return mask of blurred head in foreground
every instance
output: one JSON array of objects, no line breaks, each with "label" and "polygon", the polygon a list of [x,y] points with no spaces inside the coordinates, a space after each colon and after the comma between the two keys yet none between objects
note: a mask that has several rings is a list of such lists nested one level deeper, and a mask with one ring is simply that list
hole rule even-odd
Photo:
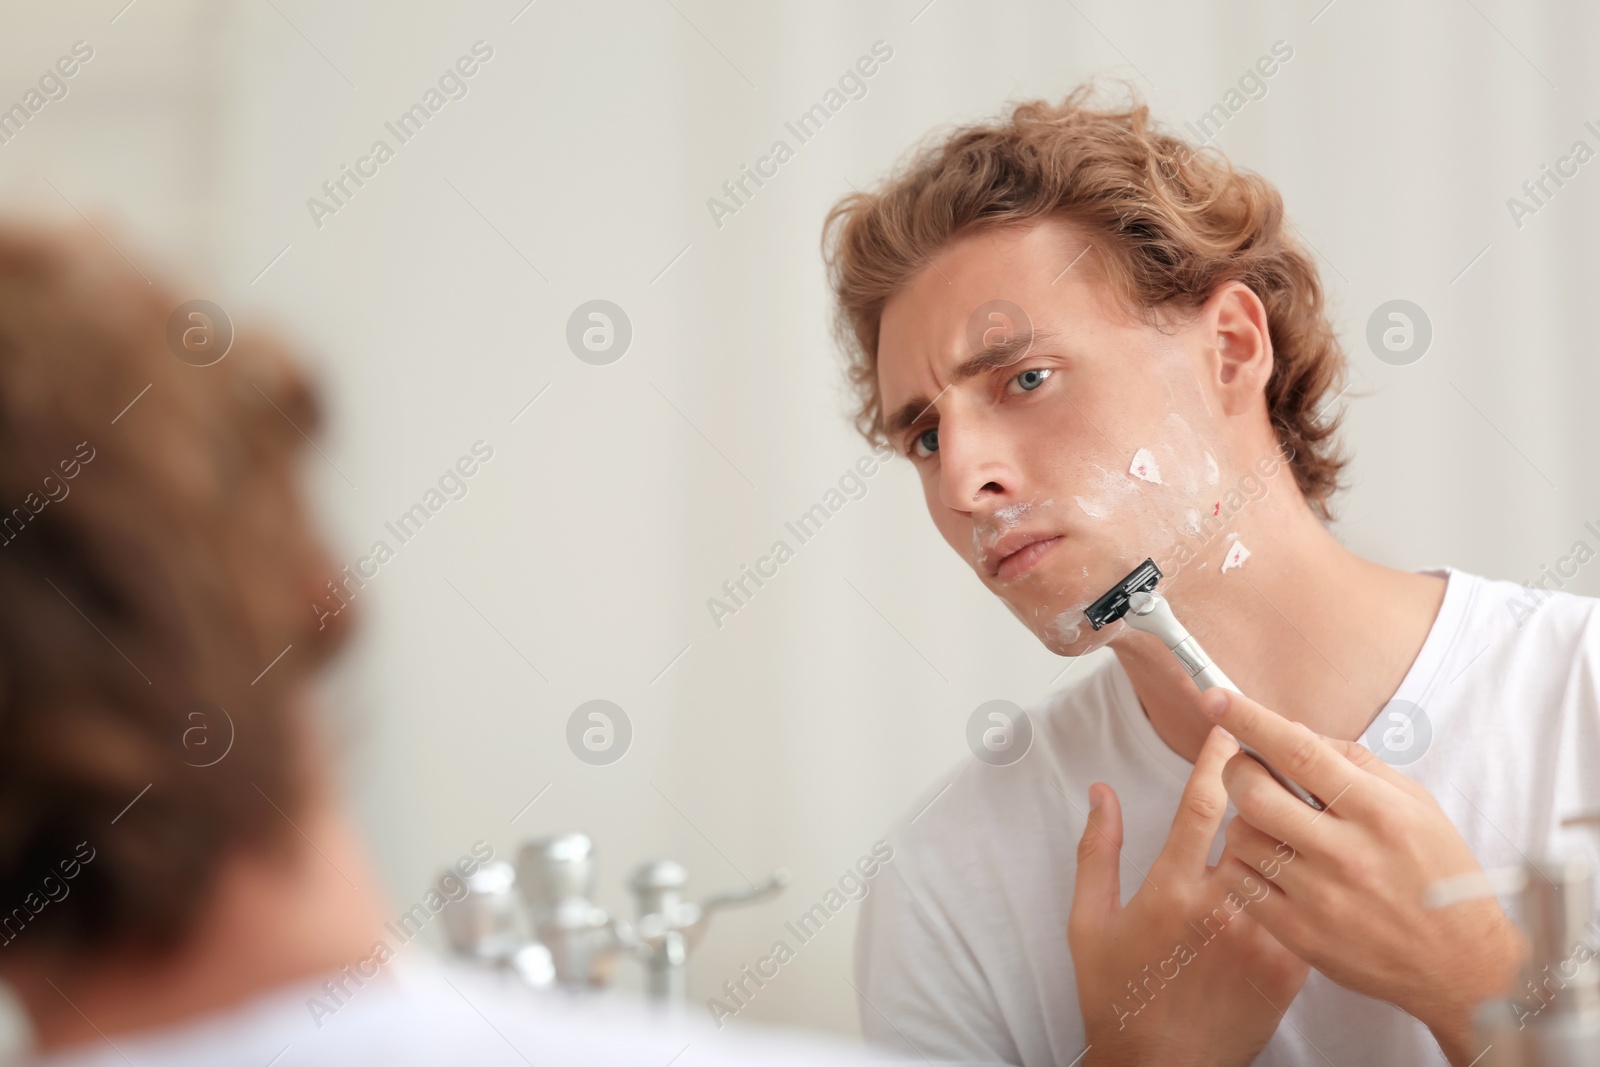
[{"label": "blurred head in foreground", "polygon": [[[321,757],[307,723],[306,682],[344,640],[347,612],[322,625],[310,605],[336,571],[308,517],[296,475],[302,449],[318,423],[317,397],[281,347],[266,337],[239,336],[219,361],[201,367],[174,354],[167,325],[182,298],[138,274],[94,232],[54,233],[0,227],[0,605],[0,912],[0,969],[48,1039],[59,1015],[72,1030],[71,989],[88,998],[126,973],[182,962],[204,929],[233,921],[235,875],[251,867],[274,870],[286,889],[340,875],[301,868],[290,856],[305,849],[301,829],[328,850],[346,836],[328,820]],[[334,936],[326,962],[336,964],[350,938]],[[198,997],[228,997],[226,979]],[[258,979],[245,961],[240,988]]]}]

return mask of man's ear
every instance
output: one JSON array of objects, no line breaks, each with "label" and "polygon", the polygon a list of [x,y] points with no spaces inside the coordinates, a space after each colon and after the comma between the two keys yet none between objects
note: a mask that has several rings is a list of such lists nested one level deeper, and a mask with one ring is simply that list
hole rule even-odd
[{"label": "man's ear", "polygon": [[1212,386],[1221,398],[1224,412],[1229,415],[1239,415],[1249,410],[1263,395],[1273,367],[1274,359],[1266,309],[1257,295],[1242,282],[1230,282],[1218,288],[1202,307],[1201,320],[1210,335],[1214,353],[1212,365]]}]

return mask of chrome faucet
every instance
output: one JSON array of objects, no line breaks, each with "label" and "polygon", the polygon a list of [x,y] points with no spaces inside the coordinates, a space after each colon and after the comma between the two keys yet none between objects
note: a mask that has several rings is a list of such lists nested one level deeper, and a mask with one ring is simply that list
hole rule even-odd
[{"label": "chrome faucet", "polygon": [[781,868],[748,889],[713,895],[698,903],[684,899],[689,872],[674,860],[652,860],[637,867],[627,885],[635,897],[637,917],[631,924],[595,903],[596,869],[594,844],[586,834],[569,832],[529,841],[520,848],[515,867],[502,861],[490,862],[466,880],[467,894],[446,905],[444,925],[453,954],[487,967],[511,970],[535,988],[599,989],[611,985],[615,960],[625,954],[642,962],[649,997],[667,1004],[687,1001],[686,957],[704,934],[713,912],[771,897],[789,883],[789,872]]}]

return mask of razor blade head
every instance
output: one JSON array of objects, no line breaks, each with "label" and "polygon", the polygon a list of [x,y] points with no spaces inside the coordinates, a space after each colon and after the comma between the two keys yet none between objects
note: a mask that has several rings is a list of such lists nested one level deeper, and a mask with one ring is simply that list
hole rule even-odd
[{"label": "razor blade head", "polygon": [[1122,618],[1129,609],[1129,598],[1135,593],[1153,590],[1163,575],[1151,559],[1147,559],[1097,600],[1084,613],[1094,630],[1098,630],[1108,624]]}]

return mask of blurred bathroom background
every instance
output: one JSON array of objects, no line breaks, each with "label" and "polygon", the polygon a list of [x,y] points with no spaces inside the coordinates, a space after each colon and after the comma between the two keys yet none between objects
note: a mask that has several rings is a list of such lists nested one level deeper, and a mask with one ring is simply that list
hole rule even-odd
[{"label": "blurred bathroom background", "polygon": [[[1562,588],[1600,595],[1600,565],[1571,563],[1576,541],[1600,551],[1600,476],[1592,406],[1600,385],[1592,338],[1600,187],[1600,72],[1589,53],[1600,10],[1548,0],[1133,3],[927,0],[753,5],[724,0],[503,0],[330,4],[299,0],[68,0],[0,12],[0,109],[22,103],[27,120],[0,117],[0,194],[10,215],[92,222],[136,269],[175,275],[186,297],[216,302],[239,328],[265,323],[293,340],[324,384],[332,418],[306,468],[340,559],[354,564],[382,539],[395,550],[355,599],[364,629],[324,694],[345,754],[345,778],[398,912],[480,838],[507,859],[526,838],[577,828],[597,842],[602,903],[628,915],[627,872],[657,855],[683,862],[696,898],[789,868],[794,881],[777,900],[723,915],[690,961],[695,1005],[760,957],[963,758],[968,717],[989,699],[1033,704],[1072,668],[1034,641],[938,538],[904,461],[844,485],[845,501],[803,545],[785,530],[871,451],[851,428],[818,243],[823,214],[842,194],[871,185],[929,133],[1097,78],[1133,85],[1165,122],[1274,180],[1319,264],[1351,364],[1351,389],[1336,401],[1355,460],[1335,530],[1359,552],[1402,568],[1443,564],[1528,582],[1562,566]],[[856,1032],[849,962],[856,911],[847,905],[752,999],[743,1019]],[[596,699],[623,709],[621,758],[587,762],[568,738],[574,711]],[[493,452],[402,546],[388,529],[480,442]],[[728,615],[707,605],[782,538],[795,553]],[[1401,354],[1368,340],[1395,301],[1409,302]],[[79,41],[93,53],[67,78],[48,76]],[[610,329],[602,357],[568,338]],[[619,985],[639,989],[638,967],[621,964]]]}]

